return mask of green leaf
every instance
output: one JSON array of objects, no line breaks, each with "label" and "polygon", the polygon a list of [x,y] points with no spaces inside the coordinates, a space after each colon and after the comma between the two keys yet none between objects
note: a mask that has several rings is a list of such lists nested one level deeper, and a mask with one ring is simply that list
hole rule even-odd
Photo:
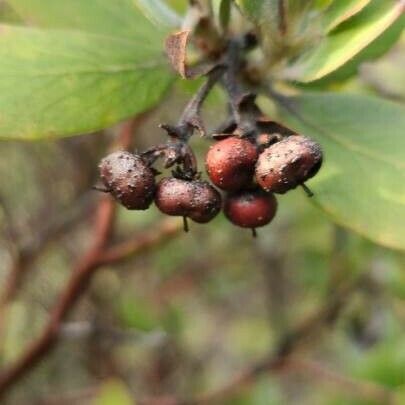
[{"label": "green leaf", "polygon": [[[281,2],[278,0],[235,0],[237,4],[247,17],[256,23],[262,23],[269,24],[269,20],[278,19],[280,12],[280,8],[283,8],[285,13],[290,17],[295,17],[304,13],[314,6],[311,1],[305,0],[284,0]],[[315,6],[316,9],[323,6],[320,4]]]},{"label": "green leaf", "polygon": [[[405,15],[402,15],[387,29],[364,49],[346,63],[336,70],[318,80],[305,84],[317,88],[321,88],[336,83],[338,84],[358,73],[359,67],[361,67],[363,63],[379,58],[388,52],[400,38],[404,29]],[[380,77],[384,80],[391,78],[384,75]],[[402,71],[400,67],[403,64],[399,64],[398,70]]]},{"label": "green leaf", "polygon": [[342,24],[321,42],[319,46],[315,47],[302,57],[292,66],[286,70],[285,75],[287,78],[297,80],[303,82],[308,82],[316,80],[332,72],[344,64],[352,58],[386,30],[390,25],[394,23],[401,14],[403,10],[403,3],[392,0],[375,0],[361,12]]},{"label": "green leaf", "polygon": [[183,15],[186,11],[189,4],[188,1],[182,0],[166,0],[166,3],[168,3],[168,5],[178,13],[181,15]]},{"label": "green leaf", "polygon": [[397,249],[405,250],[405,162],[404,158],[405,142],[405,106],[365,96],[328,93],[311,93],[291,98],[280,98],[281,111],[286,124],[301,133],[317,140],[323,146],[325,158],[324,164],[318,175],[308,183],[315,193],[314,202],[330,215],[334,221],[355,231],[382,245]]},{"label": "green leaf", "polygon": [[168,29],[178,27],[181,25],[181,19],[179,15],[164,2],[161,0],[133,0],[146,17],[156,26],[160,28],[164,28]]},{"label": "green leaf", "polygon": [[219,25],[221,29],[226,30],[229,24],[231,12],[231,7],[232,3],[231,0],[212,0],[212,4],[214,15],[219,24],[217,25]]},{"label": "green leaf", "polygon": [[[133,0],[28,0],[6,0],[29,24],[41,27],[48,28],[62,28],[75,29],[112,36],[130,38],[142,41],[151,41],[154,46],[155,39],[159,37],[159,31],[140,13]],[[164,40],[161,36],[160,40]]]},{"label": "green leaf", "polygon": [[330,31],[337,26],[359,12],[367,5],[370,3],[370,0],[334,0],[331,4],[325,11],[323,16],[323,20],[324,26],[326,31]]},{"label": "green leaf", "polygon": [[118,38],[75,31],[54,30],[44,31],[38,29],[1,25],[0,30],[0,131],[0,138],[35,139],[53,136],[63,136],[94,131],[108,126],[151,107],[159,101],[172,80],[164,59],[155,43],[136,38],[132,39]]},{"label": "green leaf", "polygon": [[263,12],[263,8],[268,1],[270,0],[235,0],[236,3],[240,8],[247,16],[249,18],[253,21],[258,21]]},{"label": "green leaf", "polygon": [[321,9],[321,10],[325,9],[331,5],[335,0],[313,0],[314,8],[317,9]]}]

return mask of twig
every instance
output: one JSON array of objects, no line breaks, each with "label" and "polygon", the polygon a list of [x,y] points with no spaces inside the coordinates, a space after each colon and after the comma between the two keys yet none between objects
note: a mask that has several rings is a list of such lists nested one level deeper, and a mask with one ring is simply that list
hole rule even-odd
[{"label": "twig", "polygon": [[246,91],[242,86],[240,76],[244,63],[242,56],[242,52],[252,46],[252,42],[251,33],[248,34],[230,41],[228,45],[227,52],[224,56],[224,63],[227,68],[222,80],[222,84],[228,95],[233,122],[237,125],[237,132],[244,136],[253,134],[257,132],[256,120],[263,114],[255,103],[256,96],[252,93]]},{"label": "twig", "polygon": [[160,127],[166,131],[170,139],[167,143],[155,146],[147,150],[142,153],[143,158],[151,164],[162,156],[164,160],[164,167],[168,168],[180,163],[183,167],[182,173],[192,178],[198,175],[198,169],[196,156],[188,144],[189,139],[193,135],[195,130],[198,130],[201,135],[206,135],[206,131],[201,116],[201,109],[204,102],[212,89],[224,73],[225,69],[221,64],[218,64],[206,74],[207,79],[188,103],[184,109],[179,121],[176,125],[166,124],[161,124]]},{"label": "twig", "polygon": [[217,82],[218,82],[225,72],[225,66],[219,64],[207,73],[207,79],[201,86],[185,107],[177,124],[178,125],[173,125],[163,124],[159,126],[167,131],[169,136],[184,142],[187,142],[192,135],[195,129],[199,131],[201,135],[205,135],[206,131],[201,118],[201,109],[207,97]]},{"label": "twig", "polygon": [[98,265],[104,265],[121,262],[137,254],[146,252],[147,250],[155,247],[156,246],[169,241],[173,238],[181,233],[183,229],[181,221],[175,220],[173,218],[169,218],[162,221],[156,228],[137,236],[131,239],[127,240],[108,249],[98,257]]},{"label": "twig", "polygon": [[224,73],[226,69],[221,65],[217,65],[212,71],[207,74],[207,79],[187,105],[183,113],[180,118],[178,125],[179,127],[184,126],[189,126],[198,129],[204,136],[206,133],[201,117],[201,109],[204,102],[212,89]]},{"label": "twig", "polygon": [[237,78],[238,72],[240,71],[241,63],[240,53],[241,51],[241,45],[238,41],[234,40],[229,43],[226,57],[227,69],[223,77],[222,83],[228,94],[229,95],[230,105],[232,112],[234,121],[238,123],[240,122],[240,114],[239,110],[238,103],[243,97],[246,94],[241,87]]}]

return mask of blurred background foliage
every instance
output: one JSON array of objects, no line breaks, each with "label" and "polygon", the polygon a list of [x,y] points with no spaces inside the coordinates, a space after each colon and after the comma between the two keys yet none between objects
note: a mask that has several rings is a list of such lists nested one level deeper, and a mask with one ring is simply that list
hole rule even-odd
[{"label": "blurred background foliage", "polygon": [[[252,239],[249,232],[234,228],[221,215],[207,226],[192,225],[190,234],[182,234],[167,244],[120,265],[99,269],[89,289],[62,330],[62,339],[56,350],[14,389],[8,404],[72,404],[123,405],[135,403],[138,395],[190,394],[214,390],[227,383],[237,370],[266,355],[283,333],[322,305],[339,281],[363,277],[361,287],[350,297],[336,325],[325,327],[322,334],[306,344],[300,354],[304,360],[296,367],[260,377],[248,388],[236,393],[226,403],[241,405],[301,404],[350,405],[380,404],[372,395],[374,383],[393,390],[398,405],[405,403],[405,257],[403,253],[386,249],[335,225],[309,201],[301,189],[280,197],[280,210],[275,222],[260,231],[258,240]],[[94,134],[65,139],[27,143],[3,141],[0,150],[0,286],[4,284],[13,260],[13,246],[32,246],[43,229],[66,218],[72,218],[59,234],[52,238],[30,267],[18,296],[8,307],[5,316],[0,358],[3,365],[14,360],[42,329],[50,309],[70,274],[72,263],[89,241],[89,218],[97,193],[89,190],[97,178],[97,162],[106,152],[118,130],[119,126]],[[402,101],[405,97],[405,37],[403,33],[400,41],[383,57],[360,65],[358,75],[312,84],[339,91],[352,90]],[[160,122],[171,122],[181,111],[196,84],[178,82],[171,93],[137,131],[135,138],[136,148],[141,149],[164,140],[164,134],[157,127]],[[120,208],[115,239],[142,232],[160,220],[162,215],[153,207],[146,212],[130,212]],[[218,90],[211,97],[204,113],[211,129],[217,125],[222,95]],[[1,20],[15,22],[19,17],[0,0]],[[208,140],[192,139],[201,162],[209,144]],[[185,2],[174,1],[180,11]]]}]

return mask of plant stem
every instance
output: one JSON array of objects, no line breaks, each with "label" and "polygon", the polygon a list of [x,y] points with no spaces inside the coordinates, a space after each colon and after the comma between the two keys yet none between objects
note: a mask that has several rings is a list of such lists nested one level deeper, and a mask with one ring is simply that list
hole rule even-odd
[{"label": "plant stem", "polygon": [[202,106],[212,89],[224,73],[225,69],[223,65],[218,65],[208,73],[206,82],[202,85],[186,106],[177,125],[177,127],[180,137],[183,141],[187,141],[192,136],[194,129],[198,129],[203,136],[206,132],[201,117],[201,110]]}]

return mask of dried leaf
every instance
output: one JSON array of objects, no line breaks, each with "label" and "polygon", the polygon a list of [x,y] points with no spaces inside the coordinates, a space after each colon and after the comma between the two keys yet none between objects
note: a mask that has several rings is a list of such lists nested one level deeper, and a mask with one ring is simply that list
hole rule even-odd
[{"label": "dried leaf", "polygon": [[188,66],[186,60],[188,42],[191,31],[189,30],[185,30],[170,35],[166,38],[165,47],[170,63],[177,73],[179,73],[182,78],[187,79],[191,79],[208,74],[217,64],[209,62],[205,63],[201,63],[194,66]]},{"label": "dried leaf", "polygon": [[179,73],[182,78],[188,78],[187,74],[186,55],[186,48],[188,43],[188,39],[191,31],[187,30],[186,31],[182,31],[169,35],[166,40],[165,45],[166,52],[168,56],[169,60],[175,71]]}]

